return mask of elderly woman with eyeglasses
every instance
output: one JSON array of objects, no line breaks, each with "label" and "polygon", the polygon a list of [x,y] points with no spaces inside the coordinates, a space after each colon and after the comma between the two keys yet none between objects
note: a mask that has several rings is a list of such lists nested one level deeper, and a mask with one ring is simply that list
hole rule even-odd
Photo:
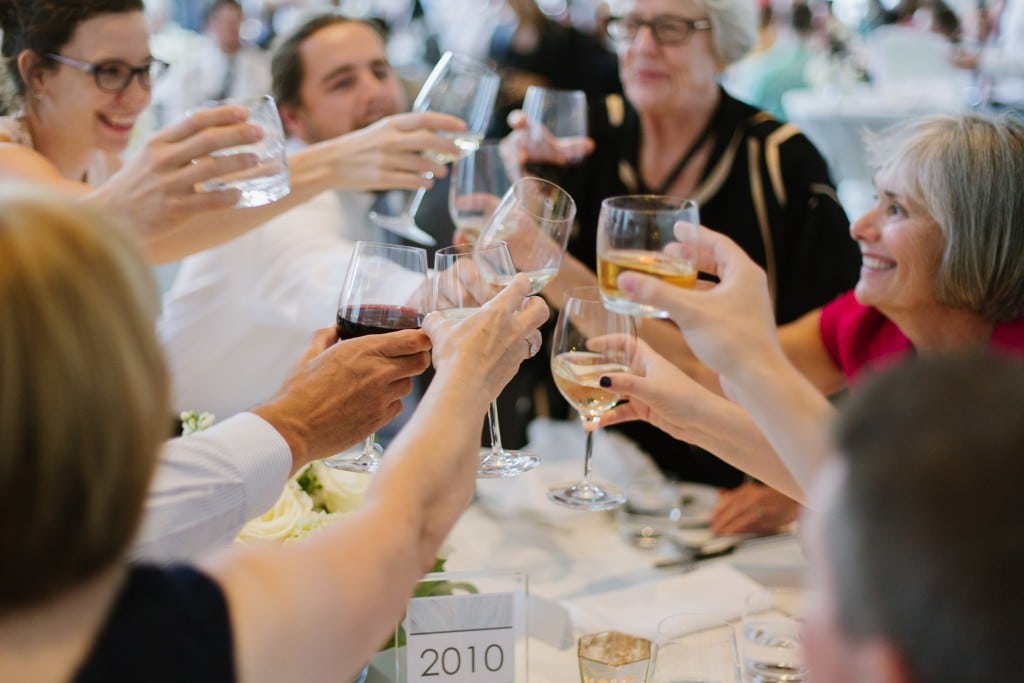
[{"label": "elderly woman with eyeglasses", "polygon": [[[757,11],[755,0],[612,0],[607,32],[617,51],[625,97],[590,103],[594,153],[564,181],[577,203],[580,226],[570,241],[569,252],[578,260],[566,259],[559,276],[543,294],[556,307],[565,288],[592,281],[596,258],[596,229],[601,200],[609,196],[652,193],[694,198],[700,205],[702,223],[733,238],[767,272],[777,323],[788,323],[854,286],[861,260],[822,156],[799,130],[730,96],[718,82],[724,69],[748,52],[756,37]],[[655,458],[663,469],[684,478],[733,488],[742,482],[742,474],[707,454],[687,447],[649,425],[631,424],[622,429]],[[755,531],[768,532],[796,517],[797,505],[762,486],[748,484],[726,494],[711,526],[721,532]],[[644,336],[654,336],[663,325],[646,322]],[[679,346],[678,335],[666,335],[665,344]],[[679,364],[687,361],[685,349],[676,349]],[[754,516],[737,516],[740,511],[752,511]],[[673,349],[658,347],[666,356]]]},{"label": "elderly woman with eyeglasses", "polygon": [[121,155],[127,148],[137,118],[150,102],[151,86],[166,66],[150,53],[142,0],[4,0],[0,5],[4,70],[8,116],[0,116],[0,177],[54,186],[74,195],[105,204],[130,219],[152,261],[170,261],[226,241],[329,189],[412,189],[428,183],[423,173],[445,174],[445,166],[419,153],[425,149],[456,152],[454,144],[437,131],[460,131],[465,125],[453,117],[430,113],[402,115],[383,120],[360,132],[320,143],[290,156],[291,194],[264,207],[237,209],[238,190],[196,192],[197,183],[256,165],[254,155],[208,156],[215,150],[258,141],[262,130],[244,123],[246,112],[242,107],[222,107],[200,112],[158,133],[142,150],[122,165]]}]

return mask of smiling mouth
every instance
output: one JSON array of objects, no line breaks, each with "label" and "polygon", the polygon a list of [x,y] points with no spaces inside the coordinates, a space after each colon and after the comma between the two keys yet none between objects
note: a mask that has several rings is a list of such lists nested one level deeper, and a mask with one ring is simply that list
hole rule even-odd
[{"label": "smiling mouth", "polygon": [[888,260],[881,259],[863,254],[862,259],[862,266],[871,270],[881,271],[894,269],[896,267],[896,263]]},{"label": "smiling mouth", "polygon": [[132,129],[135,123],[136,117],[132,116],[126,116],[120,117],[103,114],[99,114],[98,116],[103,123],[110,127],[123,131]]}]

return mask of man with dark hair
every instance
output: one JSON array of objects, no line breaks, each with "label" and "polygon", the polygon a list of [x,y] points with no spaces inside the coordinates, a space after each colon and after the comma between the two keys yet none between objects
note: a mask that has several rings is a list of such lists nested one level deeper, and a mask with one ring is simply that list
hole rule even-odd
[{"label": "man with dark hair", "polygon": [[818,683],[850,681],[937,683],[948,681],[1008,682],[1021,680],[1024,658],[1019,642],[1024,634],[1020,612],[1024,603],[1018,575],[1024,563],[1024,525],[1019,514],[1020,481],[1024,478],[1024,425],[1018,410],[1024,402],[1024,366],[1013,360],[973,355],[953,358],[928,358],[906,363],[869,381],[842,410],[834,433],[838,455],[824,467],[812,492],[805,540],[810,565],[810,601],[804,633],[809,664]]},{"label": "man with dark hair", "polygon": [[[385,241],[385,235],[366,218],[374,196],[367,191],[326,192],[231,243],[186,259],[165,299],[160,329],[173,377],[172,399],[175,410],[207,410],[225,418],[273,395],[291,365],[301,356],[311,330],[334,321],[341,284],[356,240]],[[333,14],[312,17],[282,39],[272,59],[272,88],[292,149],[352,132],[405,109],[404,89],[388,61],[383,37],[373,24]],[[212,340],[206,344],[195,344],[197,338]],[[403,287],[399,278],[389,286]]]}]

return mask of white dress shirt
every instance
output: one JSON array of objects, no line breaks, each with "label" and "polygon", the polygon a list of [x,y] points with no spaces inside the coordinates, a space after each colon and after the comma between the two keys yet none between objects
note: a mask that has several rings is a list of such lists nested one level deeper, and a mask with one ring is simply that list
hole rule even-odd
[{"label": "white dress shirt", "polygon": [[185,259],[164,299],[158,333],[164,345],[172,377],[172,409],[213,412],[220,420],[271,398],[309,344],[313,330],[334,324],[339,293],[355,242],[348,238],[348,226],[363,224],[372,196],[361,193],[326,192],[231,242]]},{"label": "white dress shirt", "polygon": [[284,438],[267,422],[252,413],[242,413],[201,432],[168,441],[162,450],[146,502],[143,520],[131,554],[134,559],[165,563],[192,560],[205,553],[222,548],[231,543],[246,522],[271,508],[283,492],[292,464],[291,453]]}]

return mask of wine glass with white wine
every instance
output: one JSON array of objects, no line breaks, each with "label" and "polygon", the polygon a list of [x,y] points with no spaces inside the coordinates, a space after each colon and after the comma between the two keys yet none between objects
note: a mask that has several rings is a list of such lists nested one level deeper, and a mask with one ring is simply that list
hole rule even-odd
[{"label": "wine glass with white wine", "polygon": [[[637,331],[633,316],[606,309],[597,287],[579,287],[571,290],[559,314],[551,348],[551,372],[558,390],[577,411],[584,426],[596,427],[602,415],[617,404],[621,398],[612,388],[601,386],[600,378],[610,373],[630,372],[637,346]],[[591,478],[593,429],[586,429],[586,440],[583,476],[581,480],[556,485],[548,489],[548,497],[557,504],[576,509],[596,511],[612,509],[624,503],[626,498],[623,492],[611,486],[594,482]]]},{"label": "wine glass with white wine", "polygon": [[[468,127],[464,132],[442,134],[452,138],[460,153],[455,155],[430,152],[425,153],[442,163],[450,163],[463,154],[476,150],[482,140],[494,109],[500,81],[496,72],[485,64],[462,55],[446,51],[437,63],[417,95],[412,107],[413,112],[429,111],[449,114],[463,119]],[[426,192],[426,188],[419,188],[405,208],[397,217],[371,210],[369,217],[374,223],[387,230],[418,243],[433,246],[436,242],[432,236],[415,224],[415,216]]]}]

